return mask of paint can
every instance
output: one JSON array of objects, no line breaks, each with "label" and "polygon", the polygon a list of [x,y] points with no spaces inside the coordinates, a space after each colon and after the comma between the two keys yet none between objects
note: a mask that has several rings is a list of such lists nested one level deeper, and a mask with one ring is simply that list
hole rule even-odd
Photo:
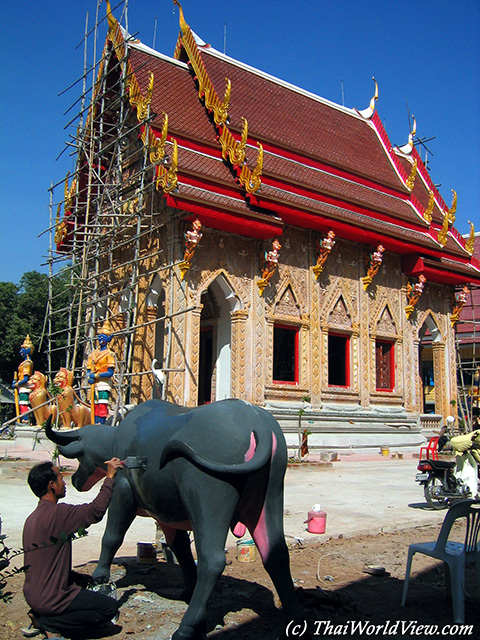
[{"label": "paint can", "polygon": [[254,562],[256,559],[256,548],[255,544],[253,540],[238,540],[237,543],[237,559],[239,562],[248,563]]},{"label": "paint can", "polygon": [[148,542],[137,542],[137,563],[142,563],[149,564],[156,563],[157,559],[157,547],[156,543]]}]

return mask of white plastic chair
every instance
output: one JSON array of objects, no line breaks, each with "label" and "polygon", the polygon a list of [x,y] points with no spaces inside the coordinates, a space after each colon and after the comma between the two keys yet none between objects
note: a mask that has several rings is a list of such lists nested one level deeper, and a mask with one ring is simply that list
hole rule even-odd
[{"label": "white plastic chair", "polygon": [[[480,530],[480,500],[464,500],[453,504],[446,515],[436,542],[430,542],[414,544],[409,546],[402,600],[401,604],[405,607],[413,555],[419,553],[442,560],[445,564],[447,588],[451,592],[454,623],[464,623],[464,597],[465,567],[467,563],[475,562],[476,570],[477,587],[480,600],[480,552],[478,548],[478,541]],[[466,518],[466,524],[465,539],[464,544],[447,540],[454,522],[460,518]]]}]

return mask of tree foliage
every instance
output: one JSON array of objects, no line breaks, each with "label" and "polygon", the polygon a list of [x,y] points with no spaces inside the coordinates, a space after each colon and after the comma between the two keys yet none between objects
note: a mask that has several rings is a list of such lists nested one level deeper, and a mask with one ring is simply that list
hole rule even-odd
[{"label": "tree foliage", "polygon": [[[19,353],[20,347],[28,333],[34,346],[32,358],[36,369],[45,373],[47,369],[47,354],[46,323],[49,293],[49,287],[48,276],[35,271],[25,272],[18,285],[8,282],[0,282],[0,378],[9,386],[21,360]],[[52,290],[57,308],[67,308],[70,292],[67,274],[61,274],[52,279]],[[66,325],[66,313],[52,314],[52,333],[62,332]],[[64,365],[64,354],[61,350],[52,352],[52,370],[55,371]],[[56,346],[61,347],[61,340],[57,339]]]}]

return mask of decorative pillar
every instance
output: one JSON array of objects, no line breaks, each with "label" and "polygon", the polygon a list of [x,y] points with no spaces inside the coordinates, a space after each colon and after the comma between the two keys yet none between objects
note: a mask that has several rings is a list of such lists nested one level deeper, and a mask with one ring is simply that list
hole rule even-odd
[{"label": "decorative pillar", "polygon": [[321,352],[322,374],[322,391],[328,391],[328,344],[329,326],[327,322],[322,322],[321,327]]},{"label": "decorative pillar", "polygon": [[184,377],[185,383],[185,403],[189,406],[196,406],[198,403],[198,388],[199,372],[200,350],[200,333],[202,304],[188,313],[188,321],[185,334],[189,336],[188,341],[184,343],[185,355],[184,354],[185,368]]},{"label": "decorative pillar", "polygon": [[247,396],[246,379],[246,369],[249,358],[247,357],[246,334],[246,324],[248,312],[244,310],[231,311],[231,375],[232,397],[248,400]]},{"label": "decorative pillar", "polygon": [[440,414],[444,416],[449,414],[451,410],[447,401],[446,385],[448,385],[449,381],[446,374],[445,351],[445,343],[441,342],[435,342],[432,344],[433,360],[434,373],[435,409],[435,413]]},{"label": "decorative pillar", "polygon": [[[423,382],[420,370],[420,346],[421,340],[418,338],[414,338],[412,342],[413,353],[406,371],[405,390],[405,407],[407,411],[417,411],[420,413],[424,413],[424,395]],[[414,384],[409,384],[411,379]]]}]

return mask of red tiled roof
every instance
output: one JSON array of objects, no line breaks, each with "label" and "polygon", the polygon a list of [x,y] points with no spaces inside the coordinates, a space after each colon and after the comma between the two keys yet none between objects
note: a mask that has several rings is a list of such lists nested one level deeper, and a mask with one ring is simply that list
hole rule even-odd
[{"label": "red tiled roof", "polygon": [[232,86],[229,113],[231,130],[241,131],[241,117],[248,119],[250,137],[261,142],[266,141],[283,149],[297,151],[303,154],[399,190],[405,189],[380,143],[372,124],[354,111],[333,104],[286,84],[230,59],[207,48],[200,48],[207,72],[219,96],[223,96],[226,76],[231,80]]},{"label": "red tiled roof", "polygon": [[367,208],[388,214],[395,217],[428,227],[419,214],[415,212],[405,197],[403,198],[397,193],[383,191],[352,180],[347,177],[338,176],[328,172],[278,155],[264,152],[263,184],[266,184],[281,180],[292,185],[299,185],[308,190],[335,196],[344,201],[349,201]]},{"label": "red tiled roof", "polygon": [[[208,48],[199,48],[206,71],[221,101],[225,90],[225,77],[232,81],[228,129],[240,139],[243,117],[248,121],[247,165],[251,168],[255,165],[259,141],[264,147],[261,190],[249,196],[237,182],[237,174],[223,158],[217,137],[219,132],[198,93],[198,88],[189,65],[160,55],[142,45],[129,45],[130,63],[143,95],[147,94],[150,72],[154,74],[154,89],[151,105],[153,127],[159,136],[165,112],[169,117],[168,137],[178,141],[178,186],[176,192],[166,195],[168,203],[196,214],[202,212],[207,224],[216,228],[216,211],[222,228],[254,235],[251,230],[258,223],[261,237],[281,233],[282,221],[293,225],[324,230],[334,220],[344,237],[362,242],[391,241],[391,248],[401,253],[415,252],[437,257],[438,265],[431,272],[456,271],[459,278],[470,275],[479,280],[478,269],[469,264],[463,241],[453,228],[449,232],[446,247],[442,248],[436,239],[443,219],[444,204],[420,159],[413,194],[404,184],[412,169],[412,163],[397,150],[393,150],[377,114],[367,120],[357,112],[331,103],[228,58]],[[432,226],[423,217],[431,188],[436,192]],[[242,222],[236,227],[235,216]]]},{"label": "red tiled roof", "polygon": [[151,106],[151,111],[155,114],[151,124],[161,130],[163,123],[163,112],[167,113],[169,120],[168,129],[170,135],[182,134],[192,139],[201,140],[216,147],[215,138],[216,134],[203,105],[195,94],[195,87],[187,65],[161,55],[145,48],[138,48],[134,45],[130,45],[129,59],[136,78],[144,95],[146,95],[151,71],[154,75],[154,88]]}]

